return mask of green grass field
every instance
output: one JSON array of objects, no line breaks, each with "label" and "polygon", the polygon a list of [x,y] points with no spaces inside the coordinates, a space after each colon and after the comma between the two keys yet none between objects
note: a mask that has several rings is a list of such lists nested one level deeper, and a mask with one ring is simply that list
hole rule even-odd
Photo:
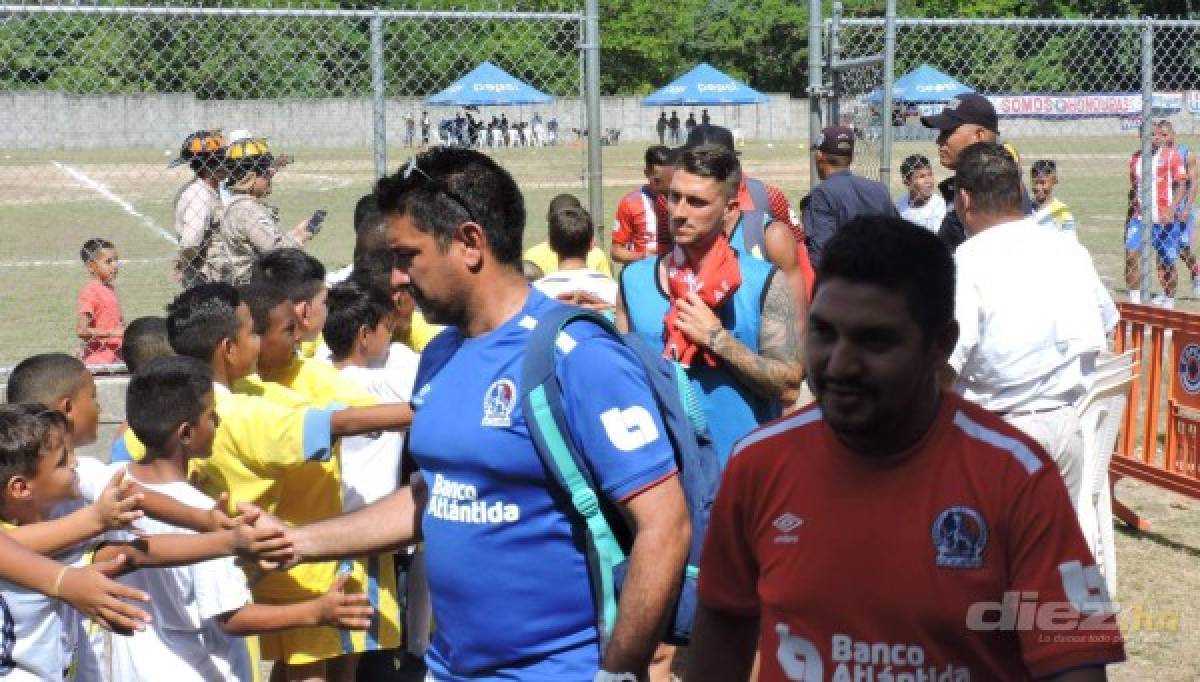
[{"label": "green grass field", "polygon": [[[127,321],[146,314],[158,314],[179,289],[169,273],[173,247],[158,230],[172,233],[172,202],[176,190],[188,179],[185,169],[166,170],[164,149],[145,149],[114,152],[10,152],[0,158],[0,306],[5,322],[0,331],[0,366],[9,366],[28,354],[53,350],[75,352],[74,325],[75,295],[87,276],[77,254],[85,238],[102,235],[116,243],[124,263],[117,285]],[[1200,586],[1196,571],[1200,548],[1200,521],[1194,501],[1129,480],[1118,486],[1118,496],[1156,525],[1149,534],[1118,533],[1121,591],[1130,662],[1112,671],[1116,680],[1191,680],[1200,668],[1200,605],[1192,596]],[[1117,138],[1016,138],[1025,169],[1036,158],[1054,158],[1061,172],[1058,196],[1076,212],[1080,237],[1111,287],[1123,290],[1122,222],[1124,218],[1128,159],[1137,142],[1133,134]],[[295,163],[280,172],[271,202],[281,207],[282,225],[293,225],[319,207],[330,210],[324,230],[309,249],[332,269],[349,262],[353,238],[350,223],[354,201],[372,186],[373,166],[368,150],[297,150]],[[551,196],[565,191],[585,196],[580,178],[585,159],[579,147],[499,150],[495,155],[521,182],[529,218],[524,241],[529,245],[545,237],[544,210]],[[795,205],[809,188],[807,150],[793,142],[748,145],[741,160],[749,173],[781,186]],[[608,232],[617,200],[641,181],[641,145],[604,147],[605,215],[598,220]],[[894,170],[905,155],[919,151],[937,162],[932,142],[897,142],[892,164]],[[410,150],[389,150],[393,169],[405,161]],[[1181,280],[1180,293],[1191,291],[1186,273]],[[1196,301],[1180,300],[1181,307],[1193,307]],[[1020,276],[1021,263],[1013,263],[1014,276]]]}]

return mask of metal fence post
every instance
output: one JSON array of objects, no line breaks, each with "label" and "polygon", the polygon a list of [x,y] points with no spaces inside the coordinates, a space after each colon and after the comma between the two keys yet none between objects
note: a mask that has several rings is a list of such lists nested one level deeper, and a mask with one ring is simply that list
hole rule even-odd
[{"label": "metal fence post", "polygon": [[370,56],[372,81],[373,125],[374,160],[376,177],[384,177],[387,173],[387,148],[385,79],[384,62],[384,19],[377,11],[370,21],[370,31],[371,45]]},{"label": "metal fence post", "polygon": [[600,106],[599,78],[600,40],[598,24],[599,18],[599,0],[587,0],[585,12],[585,42],[583,46],[586,76],[586,92],[588,168],[587,177],[589,207],[596,229],[598,241],[603,242],[603,227],[606,223],[604,217],[603,200],[601,135],[603,135]]},{"label": "metal fence post", "polygon": [[885,36],[883,74],[883,87],[881,107],[881,126],[882,130],[879,175],[879,181],[890,188],[890,164],[894,131],[893,122],[893,92],[896,30],[896,0],[887,0],[885,14]]},{"label": "metal fence post", "polygon": [[1142,29],[1141,54],[1142,117],[1141,126],[1141,182],[1139,199],[1141,208],[1142,224],[1142,239],[1140,259],[1140,286],[1145,303],[1149,302],[1154,270],[1152,261],[1153,243],[1154,187],[1155,170],[1152,145],[1153,83],[1153,53],[1154,29],[1152,19],[1144,18]]},{"label": "metal fence post", "polygon": [[808,62],[809,66],[809,77],[808,92],[809,96],[810,188],[815,186],[820,182],[817,174],[815,154],[811,143],[815,142],[822,126],[820,109],[823,89],[822,60],[822,0],[809,0]]},{"label": "metal fence post", "polygon": [[838,95],[842,90],[842,76],[841,71],[831,68],[841,57],[840,35],[843,6],[840,1],[835,1],[832,6],[830,23],[828,60],[832,93],[828,102],[828,114],[827,119],[830,125],[841,125],[840,99]]}]

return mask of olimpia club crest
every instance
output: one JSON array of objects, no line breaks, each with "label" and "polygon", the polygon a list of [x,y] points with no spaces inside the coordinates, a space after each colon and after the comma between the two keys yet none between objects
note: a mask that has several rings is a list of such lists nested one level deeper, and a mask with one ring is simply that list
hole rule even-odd
[{"label": "olimpia club crest", "polygon": [[1179,356],[1178,372],[1181,385],[1186,392],[1192,394],[1200,393],[1200,345],[1192,343],[1185,346]]}]

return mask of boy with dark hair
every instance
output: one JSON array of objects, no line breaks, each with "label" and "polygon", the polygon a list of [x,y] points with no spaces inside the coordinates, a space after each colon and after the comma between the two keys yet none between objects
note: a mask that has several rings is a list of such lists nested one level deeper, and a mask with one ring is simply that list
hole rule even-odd
[{"label": "boy with dark hair", "polygon": [[1056,161],[1043,159],[1035,161],[1031,167],[1032,196],[1034,212],[1032,218],[1036,223],[1066,233],[1076,235],[1076,222],[1072,213],[1065,203],[1052,195],[1058,182]]},{"label": "boy with dark hair", "polygon": [[[226,284],[208,284],[183,292],[168,308],[168,331],[173,347],[181,354],[207,360],[213,370],[216,407],[221,418],[211,458],[191,463],[202,490],[213,496],[227,491],[233,499],[252,503],[292,523],[301,524],[331,517],[342,512],[338,437],[407,428],[413,413],[407,404],[378,405],[373,397],[342,380],[329,364],[310,360],[282,366],[259,364],[260,376],[251,376],[259,356],[260,336],[254,332],[256,322],[266,335],[279,336],[287,346],[288,305],[269,306],[255,302],[261,316],[257,322],[236,289]],[[384,602],[390,594],[381,581],[378,637],[353,636],[345,643],[342,633],[330,628],[301,628],[260,637],[264,658],[283,662],[287,674],[323,679],[336,678],[353,668],[355,657],[346,650],[364,651],[368,641],[382,649],[399,645],[397,608]],[[353,571],[353,584],[367,584],[367,567],[361,562],[322,562],[268,575],[254,587],[255,598],[266,603],[294,603],[328,591],[338,573]],[[381,570],[377,577],[383,582],[395,571]],[[359,405],[341,409],[332,405]],[[333,374],[332,381],[321,368]]]},{"label": "boy with dark hair", "polygon": [[85,364],[113,364],[121,361],[121,341],[123,330],[122,310],[114,286],[119,270],[119,259],[114,243],[102,238],[91,238],[84,243],[79,253],[91,277],[78,294],[77,321],[76,335],[82,340],[82,357]]},{"label": "boy with dark hair", "polygon": [[[121,468],[109,472],[98,466],[80,476],[76,471],[77,461],[71,445],[65,416],[35,403],[0,406],[0,513],[6,526],[27,527],[30,532],[41,531],[40,546],[31,543],[30,548],[49,554],[59,554],[67,564],[83,564],[100,535],[65,523],[64,512],[74,517],[88,499],[99,500],[95,506],[109,506],[128,491]],[[8,608],[15,631],[12,664],[37,680],[59,678],[77,654],[81,675],[90,680],[99,672],[99,658],[86,647],[79,647],[82,629],[78,612],[63,610],[51,599],[0,581],[0,598]],[[165,565],[181,565],[246,552],[255,545],[265,552],[289,550],[279,529],[255,530],[246,525],[233,529],[199,535],[162,537],[155,540],[139,539],[134,543],[118,543],[95,550],[94,559],[112,570],[120,568],[127,570]],[[29,535],[14,531],[13,538],[25,544]],[[136,588],[127,594],[144,595]],[[102,531],[117,527],[108,523]]]},{"label": "boy with dark hair", "polygon": [[[372,614],[365,594],[348,594],[345,590],[348,577],[339,578],[327,593],[293,605],[253,604],[244,574],[231,557],[154,571],[138,571],[121,580],[151,595],[152,626],[129,637],[113,638],[111,645],[113,679],[128,680],[160,680],[164,670],[187,677],[253,680],[252,660],[241,637],[301,626],[327,625],[349,629],[367,629]],[[204,511],[215,507],[215,501],[187,483],[189,462],[210,456],[219,420],[215,411],[212,369],[198,360],[187,357],[159,358],[141,369],[129,382],[126,404],[130,428],[147,447],[143,460],[127,467],[128,475],[145,487]],[[151,540],[167,534],[188,533],[188,529],[145,519],[134,525],[141,537]]]},{"label": "boy with dark hair", "polygon": [[125,330],[123,352],[126,367],[129,373],[133,374],[150,361],[155,359],[174,355],[167,337],[165,316],[145,316],[136,319],[129,324]]},{"label": "boy with dark hair", "polygon": [[301,343],[300,351],[304,358],[312,358],[320,344],[319,336],[327,313],[326,298],[328,289],[325,283],[326,271],[320,261],[298,248],[279,248],[264,254],[255,262],[251,281],[266,281],[281,287],[286,291],[295,308]]},{"label": "boy with dark hair", "polygon": [[629,263],[666,251],[671,242],[666,198],[674,169],[675,153],[665,146],[655,145],[647,148],[644,155],[646,183],[625,195],[618,203],[610,250],[610,257],[617,263]]},{"label": "boy with dark hair", "polygon": [[391,340],[394,305],[381,290],[365,287],[352,280],[338,285],[331,289],[329,295],[329,312],[323,332],[335,367],[342,368],[348,365],[364,367],[378,366],[386,357]]},{"label": "boy with dark hair", "polygon": [[10,403],[37,403],[64,414],[71,428],[73,447],[85,446],[95,442],[97,436],[99,408],[94,378],[85,365],[78,359],[62,353],[45,353],[32,356],[19,362],[11,372],[7,385],[6,400]]},{"label": "boy with dark hair", "polygon": [[[167,335],[165,318],[160,316],[146,316],[137,319],[130,323],[126,330],[123,352],[127,371],[132,375],[152,360],[176,355],[170,345]],[[128,427],[127,423],[123,423],[121,429],[110,450],[109,462],[125,462],[139,460],[144,454],[144,449],[134,434]]]},{"label": "boy with dark hair", "polygon": [[940,227],[948,206],[940,193],[936,192],[936,181],[930,160],[921,154],[912,154],[904,159],[900,167],[901,175],[907,190],[896,202],[896,210],[902,218],[936,233]]},{"label": "boy with dark hair", "polygon": [[[558,269],[557,258],[550,246],[548,240],[544,240],[525,250],[521,258],[537,269],[539,275],[529,281],[534,281],[554,272]],[[572,194],[563,193],[552,198],[548,205],[546,220],[548,224],[552,216],[560,210],[572,207],[582,209],[582,205],[578,197]],[[612,277],[612,266],[602,249],[596,246],[592,246],[587,255],[587,266]]]},{"label": "boy with dark hair", "polygon": [[600,301],[610,309],[615,305],[617,286],[615,281],[609,276],[587,267],[586,255],[594,239],[594,226],[588,213],[583,208],[568,208],[553,214],[550,219],[548,236],[550,245],[558,257],[559,271],[535,281],[534,286],[548,297],[566,300],[581,292],[590,298]]}]

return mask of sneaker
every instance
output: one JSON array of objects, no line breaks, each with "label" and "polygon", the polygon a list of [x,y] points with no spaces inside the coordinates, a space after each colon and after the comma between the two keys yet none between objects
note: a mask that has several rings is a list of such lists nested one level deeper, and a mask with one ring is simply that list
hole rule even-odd
[{"label": "sneaker", "polygon": [[1169,299],[1163,294],[1157,294],[1152,297],[1150,301],[1150,305],[1161,307],[1165,307],[1165,302]]}]

